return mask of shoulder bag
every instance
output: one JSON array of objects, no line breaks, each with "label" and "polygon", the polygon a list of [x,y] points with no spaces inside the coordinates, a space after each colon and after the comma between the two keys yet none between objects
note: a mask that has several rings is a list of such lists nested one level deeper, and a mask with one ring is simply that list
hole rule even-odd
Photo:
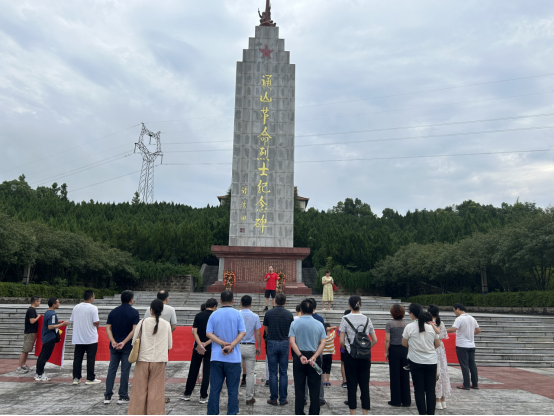
[{"label": "shoulder bag", "polygon": [[138,359],[140,347],[141,340],[142,328],[144,320],[142,320],[140,324],[141,325],[138,336],[135,340],[132,345],[132,350],[128,358],[129,363],[135,363]]}]

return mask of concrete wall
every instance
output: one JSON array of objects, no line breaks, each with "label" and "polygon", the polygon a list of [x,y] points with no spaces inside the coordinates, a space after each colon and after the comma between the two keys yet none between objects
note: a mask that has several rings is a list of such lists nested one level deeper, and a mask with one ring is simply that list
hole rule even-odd
[{"label": "concrete wall", "polygon": [[[176,292],[189,292],[194,290],[194,283],[191,281],[193,280],[191,275],[181,275],[179,276],[172,276],[164,278],[158,280],[148,281],[142,283],[134,290],[141,291],[153,291],[166,290]],[[191,282],[193,286],[191,287]]]},{"label": "concrete wall", "polygon": [[[249,47],[243,51],[243,60],[237,63],[231,195],[232,195],[229,240],[229,246],[286,247],[293,247],[294,179],[294,132],[295,110],[295,66],[290,63],[290,53],[284,50],[284,40],[278,38],[279,27],[256,27],[255,37],[249,39]],[[270,57],[264,56],[260,49],[271,49]],[[264,142],[260,136],[265,130],[270,137]],[[271,85],[264,85],[263,79],[267,80],[270,75]],[[264,120],[265,108],[269,117]],[[266,95],[272,102],[264,102]],[[258,187],[260,181],[264,185],[262,189]],[[265,167],[267,171],[259,171]]]}]

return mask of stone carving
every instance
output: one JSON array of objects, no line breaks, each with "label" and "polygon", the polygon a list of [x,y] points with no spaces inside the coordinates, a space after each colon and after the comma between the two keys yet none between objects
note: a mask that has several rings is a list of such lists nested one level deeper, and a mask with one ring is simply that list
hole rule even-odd
[{"label": "stone carving", "polygon": [[276,22],[275,24],[271,19],[271,8],[270,1],[266,0],[266,7],[265,12],[260,13],[260,11],[258,8],[258,12],[260,19],[260,25],[258,26],[269,26],[273,27],[276,26]]}]

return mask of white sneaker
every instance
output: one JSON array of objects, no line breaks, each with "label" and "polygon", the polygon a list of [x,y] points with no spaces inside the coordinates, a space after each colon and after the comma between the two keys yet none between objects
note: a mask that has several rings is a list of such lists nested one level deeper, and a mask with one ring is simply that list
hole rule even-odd
[{"label": "white sneaker", "polygon": [[[97,384],[101,383],[101,380],[96,379],[94,380],[88,380],[84,383],[87,385],[90,385]],[[75,385],[75,380],[74,383]]]},{"label": "white sneaker", "polygon": [[442,405],[442,409],[447,409],[446,401],[442,401],[441,403]]},{"label": "white sneaker", "polygon": [[127,398],[122,398],[120,397],[117,402],[118,405],[127,404],[129,403],[129,399]]},{"label": "white sneaker", "polygon": [[80,379],[76,378],[74,378],[73,381],[73,385],[79,385],[80,383]]},{"label": "white sneaker", "polygon": [[35,377],[35,381],[50,381],[51,379],[51,378],[46,376],[45,374],[41,375],[36,375]]},{"label": "white sneaker", "polygon": [[181,397],[181,400],[188,401],[192,400],[191,399],[191,396],[190,395],[186,396],[188,395],[183,395],[185,396]]},{"label": "white sneaker", "polygon": [[206,398],[200,398],[199,403],[202,404],[206,404],[208,401],[208,397],[204,397]]},{"label": "white sneaker", "polygon": [[30,367],[26,365],[22,365],[24,366],[20,367],[28,372],[30,369]]},{"label": "white sneaker", "polygon": [[109,399],[105,398],[103,402],[104,404],[109,405],[111,403],[111,399]]},{"label": "white sneaker", "polygon": [[436,402],[436,410],[441,410],[443,409],[441,403],[442,402]]},{"label": "white sneaker", "polygon": [[24,374],[30,371],[28,370],[30,369],[27,369],[23,367],[18,367],[16,371],[17,373]]}]

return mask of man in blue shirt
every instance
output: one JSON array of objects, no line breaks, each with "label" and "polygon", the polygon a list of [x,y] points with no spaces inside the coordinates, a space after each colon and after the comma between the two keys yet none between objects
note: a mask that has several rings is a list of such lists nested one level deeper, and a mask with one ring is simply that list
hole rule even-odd
[{"label": "man in blue shirt", "polygon": [[255,403],[254,393],[255,377],[255,369],[256,357],[261,354],[261,333],[260,331],[261,325],[259,316],[251,311],[252,301],[252,297],[248,295],[244,295],[241,299],[241,304],[242,308],[241,312],[244,322],[246,330],[246,334],[240,343],[240,348],[243,365],[243,381],[246,381],[246,405],[252,405]]},{"label": "man in blue shirt", "polygon": [[48,381],[51,379],[44,374],[44,368],[54,349],[56,342],[56,335],[58,328],[67,326],[69,322],[65,322],[59,323],[55,310],[58,309],[60,304],[58,299],[54,297],[48,299],[49,308],[44,315],[42,329],[42,348],[39,355],[36,366],[36,374],[35,381]]},{"label": "man in blue shirt", "polygon": [[239,411],[238,391],[240,382],[241,366],[241,353],[239,344],[246,334],[245,324],[241,313],[232,307],[234,300],[232,291],[223,291],[221,295],[221,308],[212,313],[208,321],[205,335],[215,344],[212,348],[210,375],[211,393],[209,397],[207,415],[219,415],[219,402],[221,390],[225,379],[228,391],[228,404],[227,415],[236,415]]},{"label": "man in blue shirt", "polygon": [[140,319],[138,311],[132,307],[134,300],[134,296],[133,292],[129,290],[124,290],[121,295],[121,300],[122,304],[114,309],[110,312],[107,319],[106,330],[107,335],[110,341],[110,360],[106,382],[106,387],[104,404],[110,404],[113,393],[113,388],[116,375],[119,364],[121,361],[121,372],[118,404],[128,404],[129,400],[128,389],[128,383],[131,364],[128,360],[132,347],[132,339],[136,327]]},{"label": "man in blue shirt", "polygon": [[301,304],[302,316],[291,324],[289,333],[290,341],[293,352],[293,371],[295,390],[295,414],[300,415],[304,415],[304,401],[306,380],[308,385],[310,400],[309,415],[319,415],[320,409],[319,393],[321,384],[321,374],[317,372],[313,367],[314,363],[321,367],[322,361],[320,356],[325,346],[326,336],[326,332],[324,326],[312,317],[313,311],[313,303],[308,299],[304,299]]},{"label": "man in blue shirt", "polygon": [[[313,298],[308,298],[308,300],[312,302],[314,311],[312,315],[313,318],[320,322],[321,322],[325,329],[325,324],[324,319],[323,317],[316,313],[317,305],[317,301]],[[325,405],[326,402],[324,398],[324,393],[323,380],[320,387],[319,400],[320,402],[320,406]],[[308,397],[308,388],[306,383],[306,390],[305,401],[307,401]]]}]

